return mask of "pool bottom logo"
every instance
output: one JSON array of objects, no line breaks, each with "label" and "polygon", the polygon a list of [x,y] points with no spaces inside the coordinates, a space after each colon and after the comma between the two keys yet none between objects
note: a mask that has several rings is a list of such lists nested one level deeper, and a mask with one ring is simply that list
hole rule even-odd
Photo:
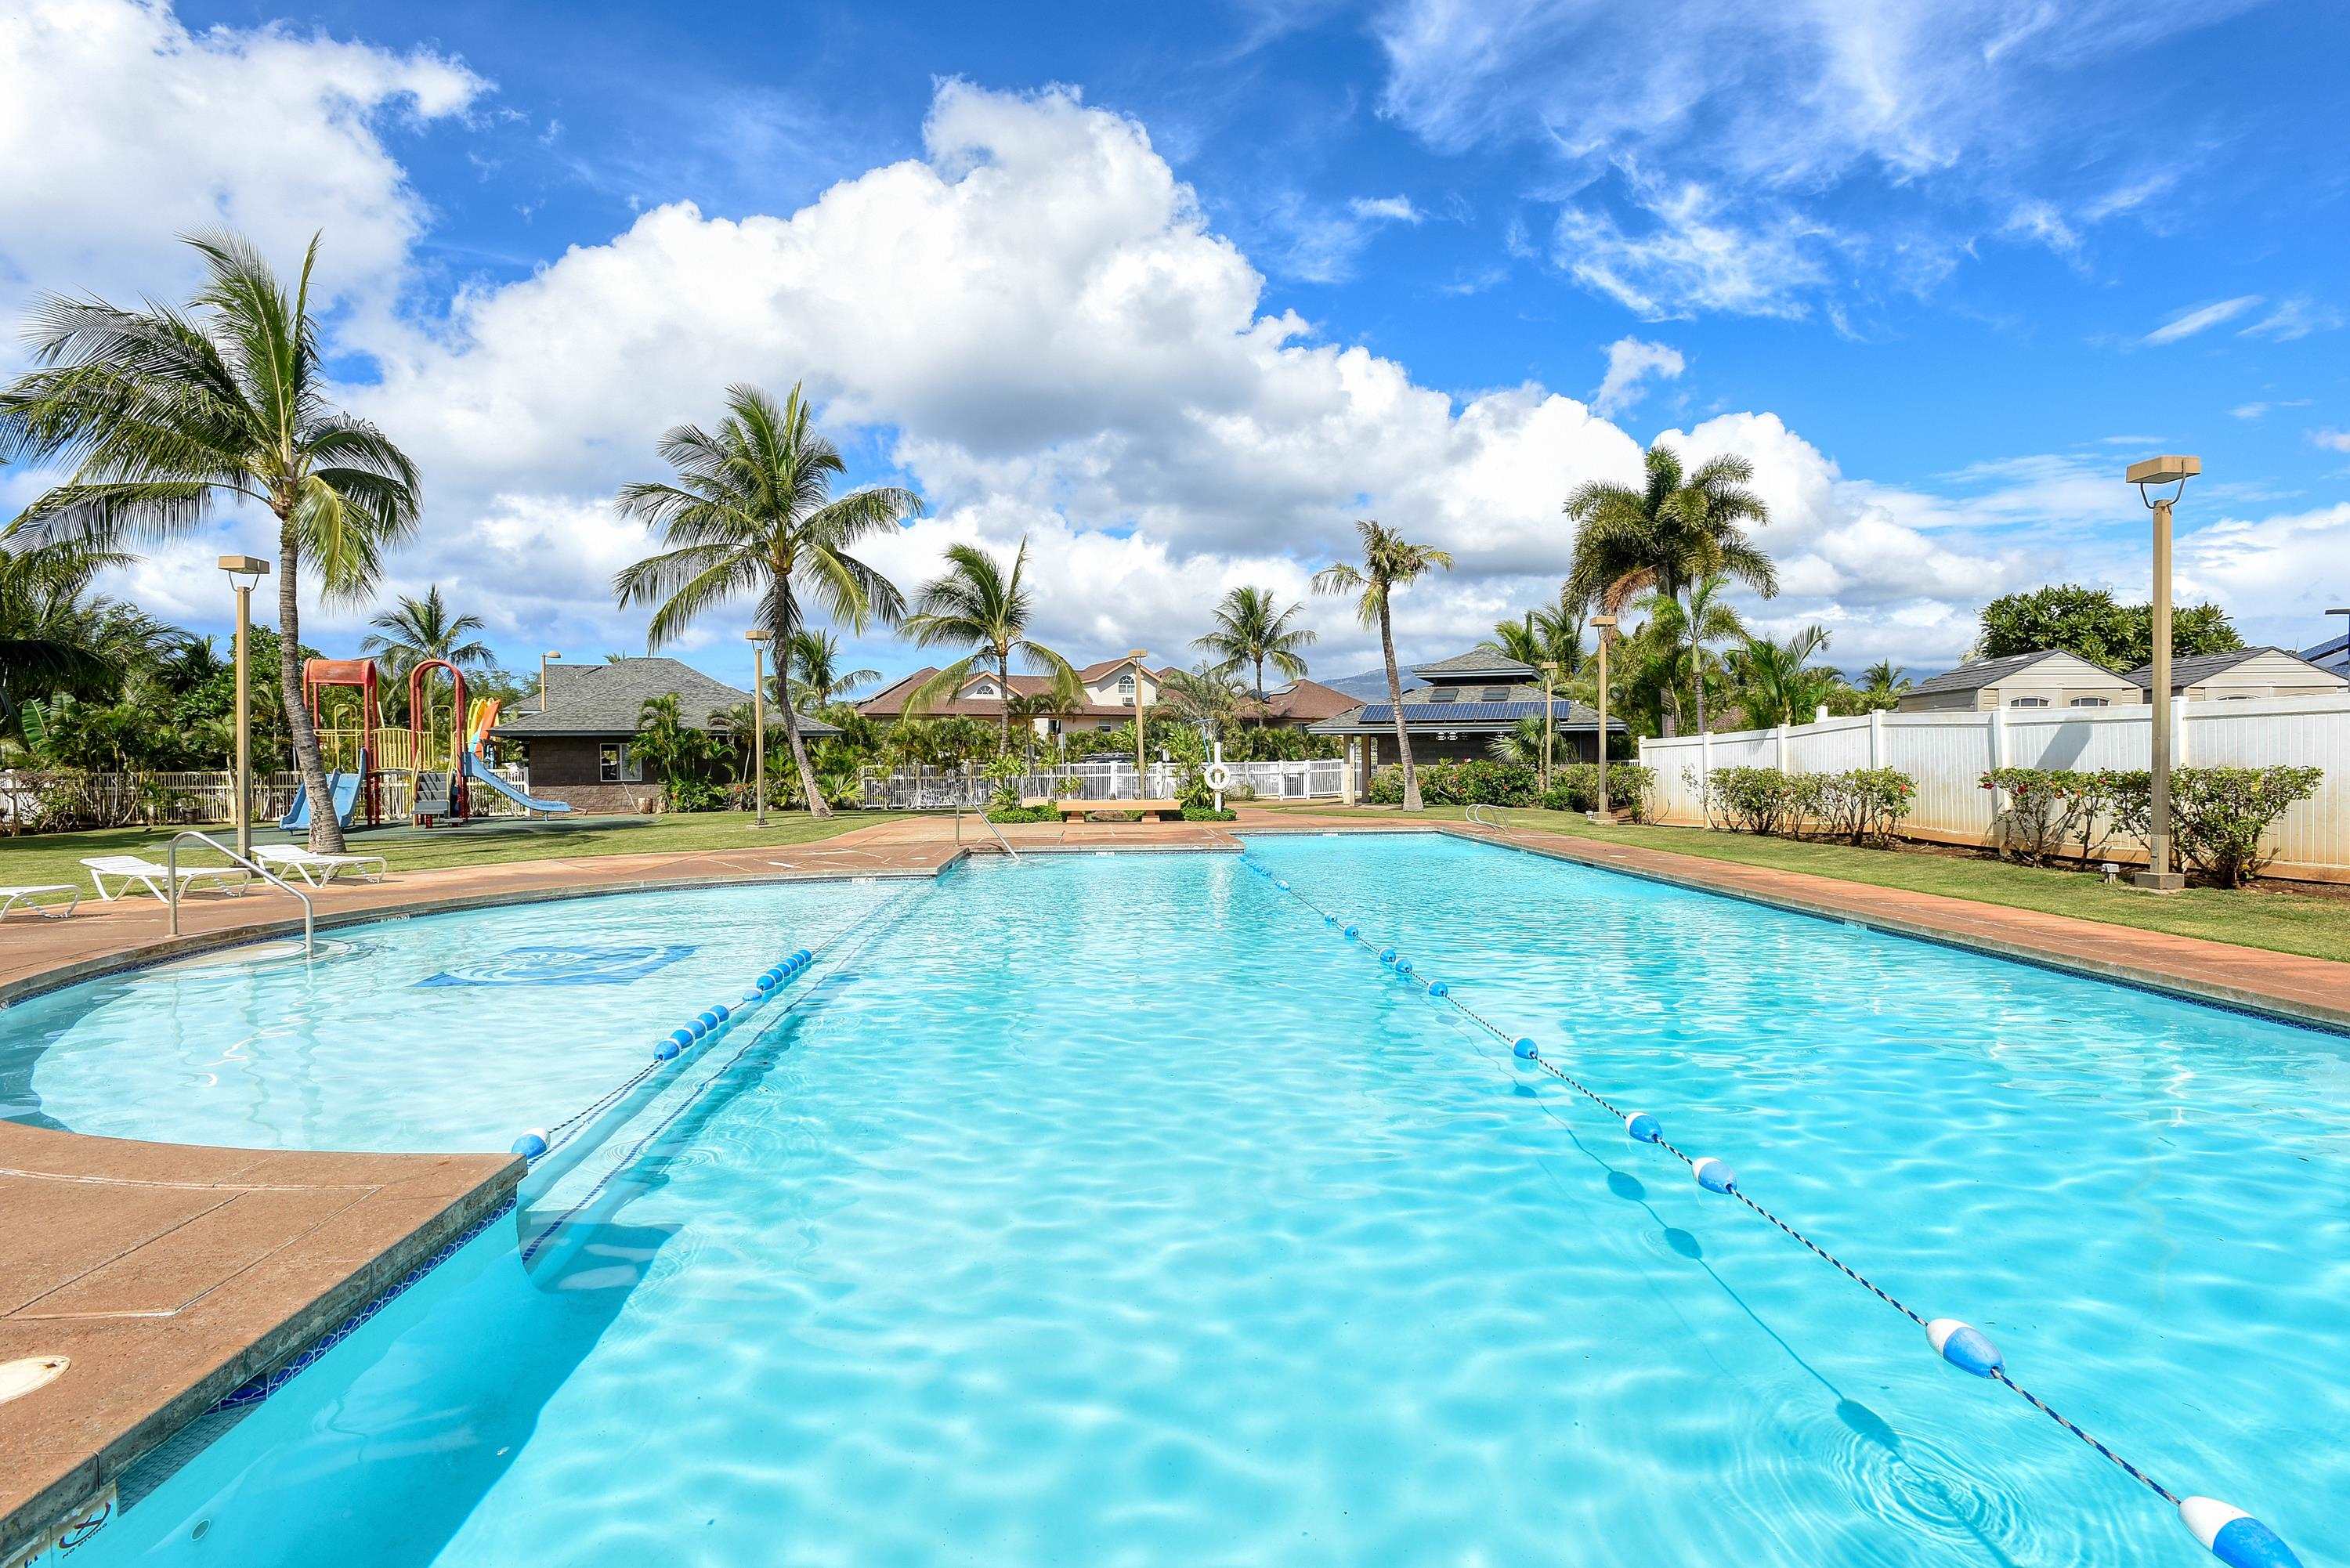
[{"label": "pool bottom logo", "polygon": [[516,948],[447,970],[417,982],[421,986],[549,986],[627,984],[649,975],[697,951],[691,943],[589,947],[537,945]]}]

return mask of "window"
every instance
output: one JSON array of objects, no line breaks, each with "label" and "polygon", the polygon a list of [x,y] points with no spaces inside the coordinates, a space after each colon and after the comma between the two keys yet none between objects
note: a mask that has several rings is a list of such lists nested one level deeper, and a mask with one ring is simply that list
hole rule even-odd
[{"label": "window", "polygon": [[971,696],[977,697],[991,698],[998,695],[997,689],[992,681],[983,680],[973,686],[971,691]]},{"label": "window", "polygon": [[1117,683],[1117,691],[1123,706],[1136,706],[1137,683],[1133,674],[1129,672],[1121,675]]},{"label": "window", "polygon": [[604,742],[598,747],[598,778],[603,783],[640,783],[643,777],[641,763],[623,742]]},{"label": "window", "polygon": [[1428,701],[1434,703],[1446,703],[1457,701],[1459,694],[1457,690],[1450,688],[1440,688],[1432,691],[1428,694]]},{"label": "window", "polygon": [[2107,698],[2088,696],[2073,698],[2068,705],[2074,708],[2103,708],[2110,705]]},{"label": "window", "polygon": [[2048,699],[2042,697],[2020,697],[2011,699],[2008,705],[2012,708],[2044,708],[2050,706]]},{"label": "window", "polygon": [[1484,687],[1481,694],[1481,700],[1489,702],[1497,702],[1508,701],[1509,688],[1505,686]]}]

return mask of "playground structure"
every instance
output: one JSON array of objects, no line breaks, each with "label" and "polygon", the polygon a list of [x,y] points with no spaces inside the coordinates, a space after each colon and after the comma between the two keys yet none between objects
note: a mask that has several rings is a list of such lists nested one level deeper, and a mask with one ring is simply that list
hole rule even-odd
[{"label": "playground structure", "polygon": [[[373,659],[313,659],[303,666],[303,700],[318,738],[332,807],[346,827],[362,814],[367,827],[404,821],[422,826],[462,821],[488,812],[491,795],[509,801],[525,812],[568,812],[568,804],[531,798],[488,766],[485,747],[500,707],[495,700],[469,701],[463,672],[445,659],[423,659],[411,669],[408,679],[408,726],[384,723],[379,669]],[[451,695],[445,723],[428,700],[430,674],[436,670],[448,672]],[[328,724],[329,693],[349,691],[353,722]],[[279,825],[291,832],[308,826],[309,802],[304,791]],[[477,798],[474,784],[489,793]]]}]

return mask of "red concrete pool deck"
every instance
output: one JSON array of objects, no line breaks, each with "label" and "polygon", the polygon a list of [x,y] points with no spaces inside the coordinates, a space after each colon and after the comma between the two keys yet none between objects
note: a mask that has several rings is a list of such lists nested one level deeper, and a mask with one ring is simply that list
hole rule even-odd
[{"label": "red concrete pool deck", "polygon": [[[0,1563],[100,1497],[132,1459],[217,1398],[336,1324],[510,1196],[521,1166],[506,1156],[377,1155],[233,1150],[100,1138],[0,1122],[0,1362],[63,1355],[71,1363],[55,1381],[0,1406]],[[2350,1027],[2350,965],[1534,830],[1284,808],[1242,810],[1235,825],[1103,823],[1007,826],[1003,834],[1024,855],[1114,848],[1233,851],[1237,832],[1445,832],[1890,930],[2335,1025]],[[551,858],[395,874],[382,884],[338,883],[313,892],[321,928],[399,912],[639,888],[811,878],[932,876],[966,855],[997,853],[992,836],[974,821],[909,816],[860,827],[829,840],[705,851]],[[266,890],[183,900],[181,937],[170,937],[165,909],[152,898],[94,905],[60,922],[12,919],[0,933],[0,1002],[79,976],[300,928],[293,899]]]}]

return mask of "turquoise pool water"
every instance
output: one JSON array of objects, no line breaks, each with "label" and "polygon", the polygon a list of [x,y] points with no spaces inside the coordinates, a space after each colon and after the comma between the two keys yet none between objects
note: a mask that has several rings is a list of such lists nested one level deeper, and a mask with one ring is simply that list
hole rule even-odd
[{"label": "turquoise pool water", "polygon": [[[611,947],[726,931],[758,968],[816,931],[860,926],[803,996],[690,1064],[677,1092],[611,1136],[609,1171],[498,1224],[270,1398],[135,1480],[131,1505],[74,1559],[79,1563],[686,1564],[2132,1564],[2208,1561],[2165,1508],[2012,1396],[1943,1366],[1908,1323],[1326,929],[1317,917],[1228,856],[1114,856],[976,865],[912,894],[845,886],[598,901]],[[2314,1564],[2350,1558],[2350,1394],[2338,1370],[2350,1334],[2350,1040],[1456,841],[1262,838],[1251,853],[1325,907],[1344,912],[1616,1098],[1658,1113],[1682,1147],[1729,1158],[1747,1188],[1913,1302],[1988,1329],[2022,1380],[2169,1484],[2252,1508]],[[533,1098],[529,1069],[567,1050],[566,1008],[635,1009],[662,972],[504,1003],[551,1022],[502,1036],[511,1067],[484,1081],[469,1053],[415,1063],[417,1136],[325,1109],[328,1055],[273,1052],[223,1105],[246,1140],[415,1147],[460,1126],[489,1147]],[[73,1057],[74,1027],[29,1068],[44,1115],[92,1130],[189,1137],[188,1115]],[[387,1015],[434,1017],[462,987],[421,986],[420,921],[369,936],[411,982]],[[266,1012],[257,1001],[181,1017],[166,1050],[186,1066]],[[635,1069],[648,1027],[593,1074],[565,1076],[547,1109]],[[450,929],[526,916],[568,940],[575,907],[449,919]]]}]

